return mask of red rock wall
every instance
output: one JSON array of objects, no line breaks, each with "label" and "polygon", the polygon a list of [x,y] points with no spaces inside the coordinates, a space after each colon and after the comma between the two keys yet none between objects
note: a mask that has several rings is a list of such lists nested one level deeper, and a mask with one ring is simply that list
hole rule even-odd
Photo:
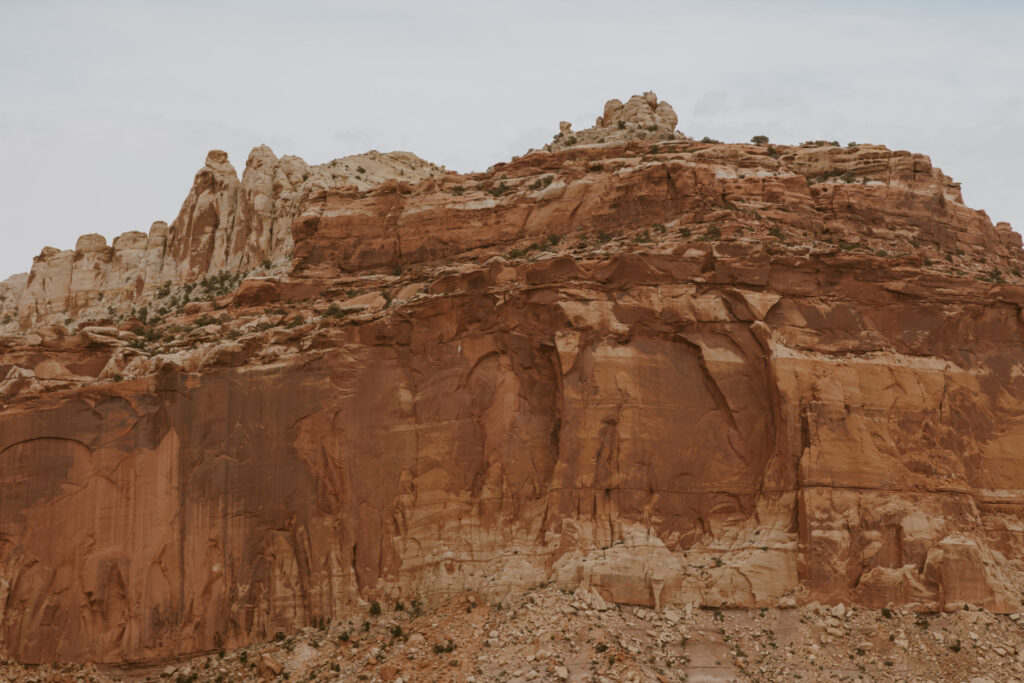
[{"label": "red rock wall", "polygon": [[[488,287],[510,274],[502,265],[436,282],[443,296],[405,307],[370,324],[337,328],[328,348],[274,364],[184,373],[170,365],[146,379],[72,393],[0,413],[0,564],[5,582],[2,641],[9,655],[28,662],[56,659],[142,660],[264,639],[318,619],[346,615],[360,598],[432,599],[470,588],[495,598],[550,578],[568,587],[588,583],[610,599],[628,603],[778,604],[794,594],[880,606],[892,601],[947,607],[964,602],[1010,610],[1022,542],[1019,520],[1024,488],[1024,390],[1019,303],[967,290],[927,304],[892,287],[891,273],[870,273],[854,260],[770,264],[764,289],[733,275],[753,254],[716,258],[625,255],[589,264],[555,259],[519,269],[522,291],[498,294]],[[684,273],[700,271],[706,283],[678,284]],[[942,283],[918,283],[937,299]]]},{"label": "red rock wall", "polygon": [[[476,176],[433,176],[413,185],[390,180],[371,189],[339,182],[278,197],[296,213],[292,278],[246,281],[234,296],[215,302],[226,318],[148,338],[113,328],[38,328],[0,344],[0,653],[22,661],[77,660],[140,662],[271,638],[317,620],[363,612],[363,600],[433,600],[470,589],[493,601],[542,582],[594,587],[605,599],[627,604],[788,605],[810,600],[954,610],[966,602],[999,611],[1013,610],[1020,593],[1024,494],[1024,284],[998,282],[1023,262],[1017,235],[960,204],[957,186],[921,157],[875,148],[760,148],[675,141],[652,148],[634,143],[536,153]],[[220,193],[198,182],[177,229],[201,271],[241,249],[237,233],[221,234]],[[276,217],[263,213],[254,243],[282,244]],[[282,160],[282,188],[300,166]],[[195,310],[174,313],[178,322],[192,321]],[[288,307],[279,319],[265,305]]]}]

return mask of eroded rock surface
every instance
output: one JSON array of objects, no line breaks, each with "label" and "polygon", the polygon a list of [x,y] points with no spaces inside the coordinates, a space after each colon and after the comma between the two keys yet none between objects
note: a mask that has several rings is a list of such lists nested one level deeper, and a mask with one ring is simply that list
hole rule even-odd
[{"label": "eroded rock surface", "polygon": [[[649,607],[787,607],[808,603],[1015,612],[1024,586],[1024,334],[1020,236],[962,204],[958,186],[924,157],[877,147],[730,145],[695,142],[675,133],[670,107],[642,95],[623,105],[610,101],[600,124],[572,144],[469,175],[446,173],[409,157],[378,155],[316,167],[257,148],[239,182],[223,156],[212,152],[174,224],[159,231],[165,262],[132,237],[139,276],[111,267],[122,248],[87,235],[73,252],[49,253],[24,286],[35,313],[20,316],[21,332],[0,338],[0,651],[19,661],[145,662],[260,641],[366,610],[367,600],[437,603],[467,591],[495,602],[547,582],[607,603]],[[34,322],[89,306],[76,295],[128,289],[148,315],[59,325]],[[276,253],[277,271],[242,278],[244,267]],[[630,137],[600,140],[610,113]]]}]

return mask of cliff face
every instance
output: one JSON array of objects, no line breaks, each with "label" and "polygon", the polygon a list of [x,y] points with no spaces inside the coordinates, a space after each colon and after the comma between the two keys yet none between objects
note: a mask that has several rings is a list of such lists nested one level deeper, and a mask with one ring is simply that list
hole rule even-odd
[{"label": "cliff face", "polygon": [[[43,255],[81,286],[46,290],[38,265],[24,290],[36,313],[21,316],[23,331],[0,340],[0,651],[19,660],[142,661],[264,640],[325,618],[345,617],[367,600],[437,600],[468,590],[495,600],[545,582],[631,605],[788,606],[809,601],[946,610],[971,604],[995,611],[1014,611],[1024,582],[1024,326],[1020,236],[962,204],[958,187],[923,157],[876,147],[729,145],[695,142],[677,134],[667,104],[638,98],[608,105],[597,125],[486,173],[458,176],[395,154],[351,177],[338,164],[312,167],[256,149],[240,183],[223,156],[213,152],[154,259],[154,234],[134,240],[142,281],[127,285],[114,252],[85,237],[72,256]],[[40,327],[37,316],[67,313],[79,292],[112,291],[82,274],[114,272],[159,319]],[[244,268],[275,253],[288,273],[211,285],[209,273]],[[151,283],[178,282],[201,301]]]}]

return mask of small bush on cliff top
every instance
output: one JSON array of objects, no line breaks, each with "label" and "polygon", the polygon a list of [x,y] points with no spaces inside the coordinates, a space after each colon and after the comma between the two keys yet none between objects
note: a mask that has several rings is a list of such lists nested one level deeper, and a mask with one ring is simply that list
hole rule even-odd
[{"label": "small bush on cliff top", "polygon": [[769,141],[769,137],[765,135],[756,135],[751,138],[751,142],[754,144],[767,144]]}]

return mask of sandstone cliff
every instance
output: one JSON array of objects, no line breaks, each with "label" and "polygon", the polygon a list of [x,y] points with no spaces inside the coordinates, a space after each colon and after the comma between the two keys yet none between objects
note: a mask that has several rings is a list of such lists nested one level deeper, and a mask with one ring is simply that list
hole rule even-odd
[{"label": "sandstone cliff", "polygon": [[652,94],[608,104],[597,125],[483,173],[456,175],[404,154],[375,155],[313,167],[257,147],[240,182],[223,153],[211,152],[175,222],[106,243],[86,235],[72,252],[43,251],[24,286],[15,280],[2,293],[18,292],[18,331],[0,340],[0,652],[22,661],[139,662],[264,640],[324,619],[346,618],[370,600],[435,602],[466,591],[497,601],[548,581],[623,605],[790,606],[811,601],[951,611],[967,604],[998,612],[1014,611],[1024,585],[1024,292],[1020,235],[963,205],[958,186],[922,156],[871,145],[749,145],[696,142],[675,131],[675,114]]}]

